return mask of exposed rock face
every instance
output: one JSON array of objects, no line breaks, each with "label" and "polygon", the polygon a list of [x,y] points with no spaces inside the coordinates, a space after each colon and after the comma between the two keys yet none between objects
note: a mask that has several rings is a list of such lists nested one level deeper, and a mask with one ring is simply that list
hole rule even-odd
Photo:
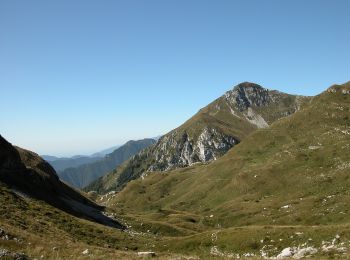
[{"label": "exposed rock face", "polygon": [[310,99],[305,97],[286,94],[278,91],[270,90],[264,88],[256,84],[246,82],[238,85],[210,104],[202,109],[190,119],[182,125],[160,138],[157,143],[153,146],[140,152],[116,170],[87,187],[87,190],[96,190],[100,192],[104,192],[115,189],[120,189],[128,182],[141,176],[144,177],[150,172],[159,171],[167,171],[172,169],[190,166],[196,163],[203,163],[215,160],[224,154],[248,135],[257,129],[267,127],[272,123],[282,117],[287,116],[299,110],[302,104]]},{"label": "exposed rock face", "polygon": [[262,87],[256,84],[252,83],[242,83],[238,85],[232,90],[225,93],[225,97],[227,102],[235,106],[241,112],[247,109],[252,106],[265,106],[269,104],[269,103],[273,101],[269,90]]},{"label": "exposed rock face", "polygon": [[155,163],[148,168],[148,171],[164,171],[180,167],[185,167],[200,162],[205,162],[214,160],[229,150],[232,146],[238,142],[234,137],[224,134],[213,128],[204,128],[196,140],[185,132],[182,134],[182,138],[177,140],[177,131],[174,132],[161,138],[154,150]]},{"label": "exposed rock face", "polygon": [[238,85],[228,92],[222,97],[230,108],[231,113],[236,116],[245,118],[247,120],[252,124],[259,128],[265,128],[278,119],[294,113],[299,110],[302,104],[311,98],[300,96],[295,96],[286,94],[278,91],[266,89],[254,83],[245,82]]}]

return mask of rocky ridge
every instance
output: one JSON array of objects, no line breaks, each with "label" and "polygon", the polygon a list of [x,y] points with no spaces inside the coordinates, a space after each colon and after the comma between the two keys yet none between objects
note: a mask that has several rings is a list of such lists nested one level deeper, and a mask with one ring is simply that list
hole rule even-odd
[{"label": "rocky ridge", "polygon": [[299,110],[302,105],[310,99],[309,97],[298,96],[286,94],[281,92],[267,89],[253,83],[246,82],[238,85],[204,108],[182,125],[160,138],[158,142],[153,146],[140,152],[110,174],[98,180],[87,187],[87,190],[107,191],[113,189],[119,189],[129,181],[136,178],[146,176],[149,172],[160,171],[165,171],[190,166],[197,163],[206,163],[215,160],[224,154],[248,135],[257,129],[267,127],[275,121],[281,118],[294,113]]}]

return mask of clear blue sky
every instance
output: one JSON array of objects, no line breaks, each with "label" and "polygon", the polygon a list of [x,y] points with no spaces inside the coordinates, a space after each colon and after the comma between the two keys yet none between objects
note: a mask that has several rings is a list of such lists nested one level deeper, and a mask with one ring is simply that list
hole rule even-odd
[{"label": "clear blue sky", "polygon": [[83,0],[35,1],[1,0],[0,5],[0,134],[15,144],[42,154],[68,155],[89,153],[133,139],[156,136],[165,133],[179,125],[200,109],[239,82],[250,81],[258,83],[266,87],[292,93],[311,95],[317,94],[333,83],[342,83],[350,80],[350,25],[349,21],[350,1],[346,0],[252,1],[154,0],[97,1]]}]

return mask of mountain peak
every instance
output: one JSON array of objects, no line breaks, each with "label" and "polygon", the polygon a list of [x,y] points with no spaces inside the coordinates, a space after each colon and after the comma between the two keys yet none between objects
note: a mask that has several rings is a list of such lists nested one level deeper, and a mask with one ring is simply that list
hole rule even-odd
[{"label": "mountain peak", "polygon": [[230,91],[225,94],[227,101],[228,99],[231,103],[235,103],[237,107],[240,111],[246,110],[249,106],[261,106],[269,104],[271,100],[268,89],[266,89],[259,85],[254,83],[248,82],[244,82],[237,85]]},{"label": "mountain peak", "polygon": [[258,128],[264,128],[282,117],[292,114],[298,110],[303,100],[299,100],[296,96],[286,94],[276,91],[266,89],[257,84],[244,81],[202,109],[195,115],[182,125],[170,132],[164,135],[154,146],[142,151],[121,166],[104,177],[99,179],[87,187],[86,190],[95,190],[99,192],[105,192],[113,190],[120,190],[130,181],[139,177],[144,178],[150,172],[155,172],[168,171],[173,169],[187,167],[199,163],[206,163],[213,160],[216,160],[237,144],[247,136]]},{"label": "mountain peak", "polygon": [[233,88],[233,90],[246,89],[246,88],[257,89],[264,89],[263,87],[255,83],[251,82],[243,82],[241,83],[240,83]]}]

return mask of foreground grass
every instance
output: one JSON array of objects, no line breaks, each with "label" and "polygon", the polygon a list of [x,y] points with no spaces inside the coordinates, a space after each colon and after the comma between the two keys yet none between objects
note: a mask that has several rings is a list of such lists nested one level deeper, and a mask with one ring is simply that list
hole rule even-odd
[{"label": "foreground grass", "polygon": [[[293,226],[283,225],[256,225],[227,228],[201,221],[205,217],[188,212],[170,211],[151,212],[142,214],[125,213],[122,217],[129,226],[129,231],[125,232],[73,217],[42,202],[18,196],[2,185],[0,191],[1,208],[0,226],[10,236],[9,240],[0,239],[0,248],[4,248],[14,252],[21,252],[31,258],[60,259],[141,259],[137,255],[137,251],[155,251],[159,259],[184,259],[188,258],[211,259],[249,255],[250,259],[261,258],[262,252],[267,256],[276,256],[286,247],[310,246],[320,249],[314,257],[335,258],[347,257],[349,252],[350,232],[350,226],[346,224],[342,225],[323,225],[313,226],[297,225]],[[324,253],[320,248],[326,242],[330,244],[335,239],[336,248]],[[109,214],[117,212],[110,210]],[[82,253],[88,249],[88,253]]]},{"label": "foreground grass", "polygon": [[[120,257],[131,258],[135,256],[134,252],[146,250],[147,241],[154,241],[153,237],[149,235],[135,237],[126,232],[113,228],[106,227],[89,221],[76,218],[43,202],[28,198],[24,198],[15,194],[5,186],[0,185],[0,203],[2,206],[0,209],[0,227],[8,234],[15,239],[4,240],[0,238],[0,247],[16,252],[19,251],[33,258],[38,258],[42,257],[52,259],[85,258],[92,254],[97,260],[100,256],[102,260],[109,256],[116,256]],[[81,253],[87,249],[91,253],[84,255]]]}]

